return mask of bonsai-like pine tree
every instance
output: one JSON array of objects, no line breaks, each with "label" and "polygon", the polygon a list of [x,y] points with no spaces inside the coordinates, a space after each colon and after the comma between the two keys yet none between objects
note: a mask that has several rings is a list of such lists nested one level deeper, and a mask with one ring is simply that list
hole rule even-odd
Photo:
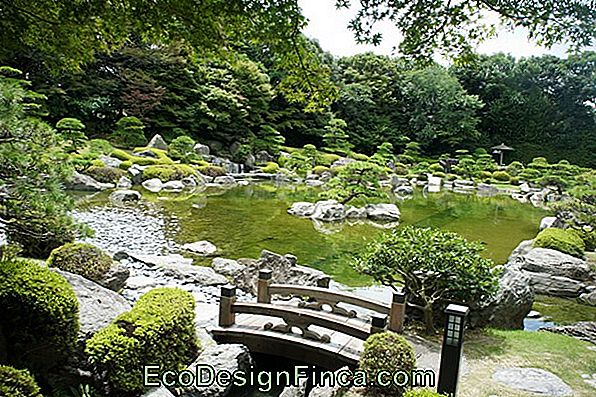
[{"label": "bonsai-like pine tree", "polygon": [[85,125],[79,120],[75,118],[63,118],[56,123],[56,128],[62,137],[67,141],[69,145],[67,151],[74,151],[78,150],[85,141],[87,137],[84,132],[85,130]]},{"label": "bonsai-like pine tree", "polygon": [[349,141],[349,137],[346,133],[347,123],[342,119],[336,118],[332,118],[325,127],[325,133],[323,136],[324,147],[323,149],[329,152],[343,155],[347,155],[353,146]]}]

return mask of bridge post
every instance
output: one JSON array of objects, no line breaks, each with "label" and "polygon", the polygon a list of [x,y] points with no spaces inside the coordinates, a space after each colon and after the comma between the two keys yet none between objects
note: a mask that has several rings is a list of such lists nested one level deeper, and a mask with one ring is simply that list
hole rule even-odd
[{"label": "bridge post", "polygon": [[268,269],[261,269],[259,271],[257,285],[257,303],[271,303],[271,296],[269,292],[269,287],[272,281],[272,271]]},{"label": "bridge post", "polygon": [[403,328],[405,317],[406,302],[405,301],[405,293],[401,292],[394,292],[393,295],[389,318],[389,324],[388,329],[395,332],[399,333],[403,333]]},{"label": "bridge post", "polygon": [[387,316],[385,315],[373,315],[371,321],[371,335],[377,333],[384,332],[387,325]]},{"label": "bridge post", "polygon": [[233,305],[236,301],[236,286],[226,285],[221,287],[220,297],[219,318],[219,326],[230,326],[235,324],[235,314],[233,311]]},{"label": "bridge post", "polygon": [[317,279],[317,287],[324,288],[329,288],[330,281],[330,277],[328,276],[322,276]]}]

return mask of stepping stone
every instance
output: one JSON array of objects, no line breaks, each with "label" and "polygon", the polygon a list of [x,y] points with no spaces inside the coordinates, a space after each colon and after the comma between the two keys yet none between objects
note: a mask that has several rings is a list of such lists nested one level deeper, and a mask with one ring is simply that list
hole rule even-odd
[{"label": "stepping stone", "polygon": [[557,397],[573,396],[573,390],[558,377],[552,373],[541,369],[533,368],[524,368],[514,367],[497,370],[493,375],[493,380],[515,389],[531,392],[544,396]]}]

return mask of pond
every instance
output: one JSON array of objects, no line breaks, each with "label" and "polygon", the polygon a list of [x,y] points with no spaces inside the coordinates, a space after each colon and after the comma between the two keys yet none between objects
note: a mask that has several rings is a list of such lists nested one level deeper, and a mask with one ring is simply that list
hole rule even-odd
[{"label": "pond", "polygon": [[[142,192],[150,204],[165,216],[165,227],[169,230],[170,238],[181,244],[201,240],[212,241],[219,249],[218,256],[233,258],[258,258],[263,248],[278,253],[291,253],[297,256],[299,263],[319,269],[332,276],[336,281],[353,287],[371,284],[370,278],[358,274],[352,269],[350,264],[355,254],[385,229],[368,224],[314,224],[311,220],[290,216],[286,211],[295,201],[317,201],[317,191],[300,186],[275,186],[271,184],[262,183],[225,190],[209,190],[200,194],[159,196]],[[446,192],[431,194],[426,197],[418,190],[411,199],[397,203],[402,215],[401,224],[413,224],[421,226],[433,226],[459,233],[468,239],[483,241],[486,247],[485,255],[499,264],[506,262],[508,256],[520,241],[535,237],[540,220],[547,212],[502,196],[486,198]],[[84,200],[87,206],[104,205],[107,201],[107,194],[103,193]],[[199,264],[208,264],[210,259],[199,259]]]}]

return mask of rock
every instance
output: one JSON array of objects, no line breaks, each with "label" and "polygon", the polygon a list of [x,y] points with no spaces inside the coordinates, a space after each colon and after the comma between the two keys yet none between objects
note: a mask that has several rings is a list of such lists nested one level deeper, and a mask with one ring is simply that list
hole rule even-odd
[{"label": "rock", "polygon": [[412,186],[408,185],[403,185],[396,188],[395,187],[394,193],[400,196],[408,196],[413,194],[414,192],[414,190]]},{"label": "rock", "polygon": [[275,161],[275,158],[266,151],[262,150],[255,154],[255,162],[258,164],[262,164]]},{"label": "rock", "polygon": [[532,310],[527,314],[526,318],[537,319],[542,317],[542,314],[540,312],[533,310]]},{"label": "rock", "polygon": [[184,189],[185,188],[185,184],[181,181],[174,180],[176,181],[169,181],[163,184],[162,188],[164,189],[162,190],[173,191],[180,191]]},{"label": "rock", "polygon": [[540,230],[547,229],[545,228],[557,227],[555,226],[554,226],[557,221],[557,217],[543,217],[540,223]]},{"label": "rock", "polygon": [[129,189],[133,186],[133,182],[128,178],[124,176],[121,176],[116,186],[118,188],[125,189]]},{"label": "rock", "polygon": [[234,284],[244,291],[254,294],[256,294],[256,286],[259,269],[268,269],[272,270],[272,279],[274,283],[291,284],[309,286],[316,286],[319,279],[324,278],[330,278],[325,273],[308,267],[298,265],[296,257],[290,254],[282,255],[271,252],[263,249],[260,259],[256,260],[252,259],[242,259],[237,261],[245,266],[244,271],[234,279]]},{"label": "rock", "polygon": [[306,394],[306,390],[307,382],[305,381],[301,381],[301,383],[297,386],[286,386],[279,396],[280,397],[307,397]]},{"label": "rock", "polygon": [[158,284],[156,280],[150,277],[144,276],[134,276],[127,279],[126,284],[126,288],[135,290],[147,288],[154,287]]},{"label": "rock", "polygon": [[180,280],[186,284],[190,283],[203,286],[214,286],[227,284],[228,280],[222,275],[216,273],[213,268],[202,266],[198,266],[187,264],[175,264],[165,263],[159,266],[165,275],[173,277]]},{"label": "rock", "polygon": [[453,182],[454,186],[454,187],[461,188],[474,188],[475,184],[473,181],[469,180],[456,180]]},{"label": "rock", "polygon": [[130,275],[130,271],[127,266],[123,264],[118,262],[114,262],[108,270],[101,278],[98,283],[104,287],[114,291],[119,291],[125,286],[126,282]]},{"label": "rock", "polygon": [[395,204],[370,204],[366,206],[368,218],[375,220],[386,221],[398,221],[400,218],[400,212]]},{"label": "rock", "polygon": [[410,181],[406,178],[395,175],[391,175],[390,180],[390,184],[395,188],[402,186],[410,186]]},{"label": "rock", "polygon": [[550,372],[542,369],[534,368],[526,368],[514,367],[497,370],[492,377],[495,381],[503,384],[511,388],[553,397],[564,397],[573,395],[573,390],[558,377]]},{"label": "rock", "polygon": [[[201,353],[194,363],[189,366],[189,370],[194,373],[201,372],[197,367],[206,366],[210,366],[214,368],[216,374],[221,372],[226,371],[232,374],[239,371],[249,371],[254,363],[246,346],[237,344],[223,344],[208,347]],[[203,387],[194,385],[187,388],[183,388],[178,396],[185,397],[224,397],[228,395],[233,385],[223,386],[213,381],[211,385]]]},{"label": "rock", "polygon": [[143,182],[142,185],[144,188],[154,193],[157,193],[161,191],[163,187],[163,184],[160,179],[156,178],[152,178]]},{"label": "rock", "polygon": [[118,204],[122,204],[139,201],[141,199],[141,195],[138,191],[132,190],[117,190],[110,194],[109,198],[112,203]]},{"label": "rock", "polygon": [[528,183],[522,183],[520,186],[520,192],[524,193],[528,193],[532,190]]},{"label": "rock", "polygon": [[315,205],[315,204],[308,202],[295,202],[297,203],[293,203],[291,207],[287,211],[289,214],[301,217],[309,217],[314,213]]},{"label": "rock", "polygon": [[508,265],[499,280],[499,286],[497,292],[494,297],[485,303],[481,303],[481,309],[472,311],[471,320],[475,326],[482,327],[489,325],[496,328],[509,329],[524,329],[524,320],[532,308],[534,301],[534,292],[530,284],[530,278],[521,271],[516,266]]},{"label": "rock", "polygon": [[[192,188],[196,187],[199,183],[197,179],[198,178],[192,177],[194,176],[190,176],[184,178],[180,181],[186,189],[187,188]],[[204,181],[203,183],[200,184],[204,184]]]},{"label": "rock", "polygon": [[210,150],[209,146],[199,143],[197,143],[193,148],[194,152],[202,156],[205,156],[210,155]]},{"label": "rock", "polygon": [[327,182],[333,178],[333,174],[332,173],[328,171],[325,171],[321,174],[320,179],[321,181],[326,182]]},{"label": "rock", "polygon": [[236,181],[235,180],[232,176],[227,175],[225,176],[219,176],[215,178],[214,177],[213,183],[222,185],[227,186],[231,186],[236,185]]},{"label": "rock", "polygon": [[133,259],[144,263],[151,266],[155,266],[170,265],[192,265],[193,260],[190,258],[186,258],[179,254],[161,255],[145,255],[133,253],[129,253],[129,256]]},{"label": "rock", "polygon": [[166,143],[162,137],[158,134],[157,134],[153,136],[153,137],[150,141],[147,146],[149,148],[154,148],[162,150],[167,150],[168,148],[167,144]]},{"label": "rock", "polygon": [[351,206],[347,206],[345,213],[346,218],[355,219],[362,219],[367,218],[368,214],[367,213],[367,209],[364,207],[359,208]]},{"label": "rock", "polygon": [[324,221],[337,221],[341,220],[345,218],[345,209],[343,205],[334,200],[327,200],[323,201],[316,202],[311,218]]},{"label": "rock", "polygon": [[146,167],[138,165],[139,164],[133,164],[127,171],[132,181],[133,185],[136,185],[141,184],[142,180],[142,174],[144,170]]},{"label": "rock", "polygon": [[75,171],[70,179],[66,184],[66,189],[80,191],[100,191],[108,189],[114,188],[114,184],[106,183],[102,183],[87,175],[81,174]]},{"label": "rock", "polygon": [[209,241],[198,241],[198,242],[183,244],[182,248],[186,250],[191,251],[197,254],[205,256],[213,254],[217,251],[217,247]]},{"label": "rock", "polygon": [[310,180],[306,180],[305,185],[311,187],[319,187],[325,184],[324,183],[324,182],[320,180],[316,180],[312,179]]},{"label": "rock", "polygon": [[526,271],[523,273],[530,277],[530,284],[533,288],[536,294],[562,297],[569,298],[574,298],[579,297],[586,287],[582,282],[566,277],[556,276],[545,273],[538,273]]},{"label": "rock", "polygon": [[122,162],[123,161],[116,158],[104,155],[100,155],[98,159],[102,162],[108,167],[119,168]]},{"label": "rock", "polygon": [[332,164],[330,168],[334,168],[346,166],[348,164],[355,162],[356,160],[349,158],[344,157],[337,160]]},{"label": "rock", "polygon": [[131,306],[121,295],[81,276],[54,268],[52,270],[64,277],[72,287],[79,303],[79,318],[80,326],[78,340],[83,341],[89,338],[98,331],[104,328],[108,325],[117,317],[121,314],[130,310]]},{"label": "rock", "polygon": [[[338,397],[342,395],[346,389],[345,387],[342,387],[334,382],[333,381],[334,385],[325,384],[327,385],[318,385],[313,387],[309,393],[307,397]],[[335,372],[335,379],[337,379],[338,373],[349,373],[350,369],[346,366],[339,369]]]},{"label": "rock", "polygon": [[245,267],[246,266],[242,265],[235,260],[217,257],[213,259],[212,263],[212,267],[214,271],[218,273],[226,276],[235,277],[239,274],[244,271]]},{"label": "rock", "polygon": [[585,261],[555,250],[544,248],[533,248],[523,256],[519,256],[516,260],[523,270],[536,273],[546,273],[550,275],[564,277],[580,281],[590,281],[594,275],[588,263]]},{"label": "rock", "polygon": [[145,150],[137,152],[136,151],[135,155],[140,157],[153,158],[157,159],[157,155],[151,150]]},{"label": "rock", "polygon": [[256,160],[255,156],[253,154],[249,153],[246,157],[244,163],[245,167],[250,170],[254,168],[255,168]]},{"label": "rock", "polygon": [[173,395],[166,387],[163,386],[158,388],[149,390],[149,391],[142,396],[143,397],[174,397],[174,393]]},{"label": "rock", "polygon": [[539,207],[540,206],[544,203],[545,199],[543,194],[540,192],[536,192],[538,193],[534,193],[529,196],[529,200],[535,207]]},{"label": "rock", "polygon": [[594,290],[594,291],[581,294],[579,297],[579,301],[585,304],[589,305],[596,306],[596,290]]},{"label": "rock", "polygon": [[541,331],[545,331],[562,334],[586,341],[596,345],[596,322],[579,322],[571,325],[559,326],[544,327],[539,329]]},{"label": "rock", "polygon": [[525,240],[519,243],[519,245],[514,249],[509,257],[508,261],[510,262],[514,262],[517,257],[525,255],[530,251],[533,249],[533,244],[534,240],[532,239],[530,240]]}]

